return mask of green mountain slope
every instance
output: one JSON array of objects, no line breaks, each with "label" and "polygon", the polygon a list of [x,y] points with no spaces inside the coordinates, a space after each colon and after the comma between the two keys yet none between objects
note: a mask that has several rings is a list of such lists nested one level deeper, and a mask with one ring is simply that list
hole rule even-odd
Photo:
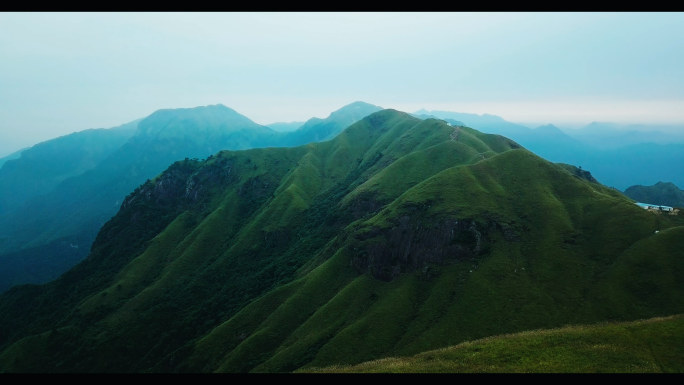
[{"label": "green mountain slope", "polygon": [[[684,229],[681,225],[654,235],[654,231],[661,224],[656,216],[646,213],[615,192],[577,178],[523,150],[512,150],[468,167],[451,167],[414,186],[369,220],[354,223],[343,236],[346,240],[331,258],[313,273],[297,281],[292,293],[270,313],[260,307],[273,305],[268,297],[254,303],[199,342],[196,347],[196,369],[224,371],[291,371],[300,367],[351,364],[390,355],[407,355],[492,335],[537,328],[549,328],[569,324],[673,314],[682,311],[682,261],[677,257]],[[242,333],[248,336],[244,341],[236,338]],[[198,366],[212,359],[210,366]],[[260,313],[264,318],[251,318]]]},{"label": "green mountain slope", "polygon": [[387,358],[351,366],[338,366],[300,371],[319,373],[681,373],[684,369],[684,316],[679,315],[668,317],[628,322],[607,323],[585,326],[570,326],[558,329],[528,331],[509,335],[490,337],[404,358]]},{"label": "green mountain slope", "polygon": [[297,147],[224,151],[203,161],[189,159],[177,162],[157,177],[139,187],[125,199],[118,214],[103,226],[88,258],[55,281],[44,285],[16,287],[0,296],[0,370],[10,372],[277,372],[339,364],[353,364],[388,356],[404,356],[492,335],[571,324],[634,319],[681,313],[684,306],[681,281],[683,262],[674,257],[684,244],[684,227],[679,217],[657,216],[641,209],[617,191],[603,187],[569,166],[549,163],[502,136],[484,134],[466,127],[453,127],[434,119],[421,120],[399,111],[385,110],[370,114],[329,141]]}]

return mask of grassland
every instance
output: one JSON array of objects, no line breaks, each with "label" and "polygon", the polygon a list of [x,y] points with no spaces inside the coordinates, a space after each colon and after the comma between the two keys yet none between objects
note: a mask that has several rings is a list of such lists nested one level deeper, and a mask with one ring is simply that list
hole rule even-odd
[{"label": "grassland", "polygon": [[407,357],[390,357],[353,365],[340,365],[296,371],[300,373],[680,373],[684,372],[684,316],[678,315],[628,322],[617,322],[570,326],[546,330],[534,330],[500,336],[493,336]]}]

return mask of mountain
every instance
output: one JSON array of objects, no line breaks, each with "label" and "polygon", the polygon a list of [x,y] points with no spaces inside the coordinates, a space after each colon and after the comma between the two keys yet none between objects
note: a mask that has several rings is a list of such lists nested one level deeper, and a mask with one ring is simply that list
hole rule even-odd
[{"label": "mountain", "polygon": [[287,146],[294,146],[306,143],[324,141],[329,140],[333,138],[350,125],[367,116],[382,109],[381,107],[359,101],[347,105],[339,110],[332,112],[326,119],[315,118],[311,118],[296,130],[289,132],[281,143]]},{"label": "mountain", "polygon": [[684,217],[655,215],[640,208],[619,192],[597,183],[579,168],[547,162],[508,138],[448,124],[435,118],[422,120],[396,110],[380,110],[360,120],[331,140],[293,147],[222,151],[204,160],[188,159],[175,162],[158,176],[142,184],[125,198],[117,214],[100,229],[89,256],[57,279],[43,285],[17,285],[0,296],[0,372],[288,372],[308,368],[357,363],[390,356],[406,356],[490,336],[565,325],[634,320],[682,313],[684,260],[674,257],[684,247]]},{"label": "mountain", "polygon": [[0,159],[0,170],[4,164],[9,160],[11,160],[18,159],[21,155],[22,152],[28,148],[24,148],[22,149],[14,152],[1,158]]},{"label": "mountain", "polygon": [[472,127],[484,132],[513,137],[522,134],[529,134],[530,128],[526,126],[510,122],[498,116],[490,114],[477,114],[435,110],[429,110],[421,109],[412,115],[422,118],[427,118],[450,119],[461,122],[469,127]]},{"label": "mountain", "polygon": [[147,180],[155,177],[175,161],[187,158],[205,158],[221,150],[230,149],[235,150],[308,143],[330,135],[332,131],[360,119],[370,105],[357,101],[332,113],[328,119],[310,121],[304,130],[281,134],[254,122],[230,108],[220,104],[190,108],[159,110],[147,117],[116,129],[90,130],[39,144],[22,153],[22,158],[7,162],[0,172],[0,198],[6,208],[0,217],[0,260],[4,265],[0,274],[0,292],[20,283],[43,283],[55,278],[87,256],[91,245],[100,227],[115,214],[128,193]]},{"label": "mountain", "polygon": [[138,122],[133,122],[110,129],[93,129],[77,132],[37,144],[16,154],[13,159],[6,160],[0,169],[0,214],[4,214],[32,198],[43,194],[56,186],[61,182],[95,167],[98,163],[111,154],[134,134]]},{"label": "mountain", "polygon": [[637,201],[637,202],[648,203],[684,208],[684,191],[680,189],[674,184],[670,182],[659,182],[651,186],[647,186],[637,185],[628,187],[624,192],[625,195]]},{"label": "mountain", "polygon": [[350,125],[367,116],[382,109],[381,107],[360,101],[357,101],[346,105],[339,109],[333,112],[325,119],[314,117],[304,122],[279,122],[266,125],[274,130],[284,134],[278,142],[278,146],[294,146],[307,143],[323,141],[332,139],[344,129]]},{"label": "mountain", "polygon": [[509,137],[536,154],[550,161],[577,165],[591,172],[594,177],[603,184],[623,191],[627,187],[637,184],[652,184],[662,180],[669,180],[679,185],[684,185],[684,174],[680,172],[679,166],[684,160],[684,136],[676,133],[675,127],[667,126],[655,126],[671,132],[652,132],[636,131],[650,128],[643,125],[623,125],[603,123],[593,123],[581,129],[569,130],[562,130],[552,125],[541,126],[534,129],[506,121],[498,116],[459,113],[446,111],[432,111],[420,110],[414,115],[425,117],[431,116],[441,119],[456,119],[471,127],[487,133],[499,134]]},{"label": "mountain", "polygon": [[[76,143],[71,147],[62,146],[62,140],[50,141],[34,147],[55,149],[51,154],[64,157],[64,153],[76,153],[76,161],[62,163],[43,156],[32,157],[35,161],[25,165],[22,175],[29,175],[25,180],[37,180],[49,173],[61,176],[54,168],[61,168],[72,172],[53,186],[46,185],[42,194],[30,198],[19,204],[10,205],[0,220],[0,258],[4,263],[4,272],[0,278],[7,277],[13,281],[0,281],[0,289],[5,290],[14,283],[43,282],[53,279],[87,255],[91,244],[100,227],[115,214],[124,197],[138,185],[160,173],[174,161],[188,157],[204,157],[226,148],[240,148],[269,145],[275,133],[248,120],[227,107],[217,105],[189,109],[161,110],[135,123],[136,132],[124,141],[111,142],[107,156],[90,163],[85,170],[60,165],[74,163],[86,157],[80,156],[79,151],[86,154],[91,151],[90,143]],[[7,182],[5,191],[13,192],[10,178],[4,178]],[[194,130],[200,130],[202,135],[191,135]],[[8,169],[12,164],[11,160],[2,169]],[[80,138],[86,135],[79,133],[73,137]],[[28,150],[21,155],[28,158]],[[103,130],[108,133],[119,130]]]},{"label": "mountain", "polygon": [[[180,140],[194,143],[201,154],[218,152],[223,146],[228,145],[235,149],[250,148],[257,146],[266,146],[275,132],[269,128],[258,124],[234,110],[221,104],[184,109],[167,109],[157,111],[141,121],[135,139],[148,141],[153,140]],[[205,149],[206,144],[214,143],[218,150]]]},{"label": "mountain", "polygon": [[453,119],[466,125],[487,133],[502,135],[511,138],[529,150],[542,157],[553,162],[561,162],[573,164],[578,164],[577,158],[591,150],[586,145],[571,137],[557,127],[550,124],[533,129],[519,124],[509,122],[498,116],[487,114],[482,115],[444,111],[434,111],[420,110],[413,115],[420,117],[433,117],[446,120]]}]

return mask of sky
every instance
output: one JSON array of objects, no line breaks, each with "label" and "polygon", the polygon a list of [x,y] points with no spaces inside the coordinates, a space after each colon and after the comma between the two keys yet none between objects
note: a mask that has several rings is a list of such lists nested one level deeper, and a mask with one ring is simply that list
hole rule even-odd
[{"label": "sky", "polygon": [[595,121],[625,123],[684,124],[684,12],[629,12],[367,12],[118,12],[0,12],[0,156],[55,137],[91,128],[110,128],[147,116],[159,109],[224,104],[260,124],[322,118],[355,100],[412,113],[421,109],[497,115],[509,121],[533,126],[551,123],[563,128],[577,128]]}]

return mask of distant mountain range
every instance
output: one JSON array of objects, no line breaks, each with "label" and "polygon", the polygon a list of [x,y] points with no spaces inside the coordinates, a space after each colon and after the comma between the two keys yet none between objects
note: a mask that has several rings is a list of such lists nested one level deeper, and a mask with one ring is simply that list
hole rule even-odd
[{"label": "distant mountain range", "polygon": [[32,147],[14,154],[8,158],[0,169],[0,214],[4,214],[19,206],[32,198],[45,194],[67,179],[81,174],[86,171],[93,168],[126,142],[135,132],[137,121],[123,126],[110,129],[94,129],[82,131],[37,144]]},{"label": "distant mountain range", "polygon": [[[204,158],[224,149],[236,150],[254,148],[293,146],[332,139],[348,126],[381,108],[364,102],[354,102],[323,118],[312,118],[305,122],[274,123],[263,127],[224,105],[158,111],[145,118],[110,129],[94,129],[75,133],[41,143],[0,160],[0,260],[5,264],[0,274],[0,291],[20,283],[40,283],[53,279],[87,255],[98,230],[118,209],[125,195],[141,183],[157,175],[174,161],[186,158]],[[636,184],[645,185],[667,180],[684,186],[684,175],[678,166],[684,162],[684,146],[670,126],[645,138],[640,126],[627,127],[604,123],[594,123],[582,129],[570,131],[572,136],[552,125],[530,128],[506,121],[498,116],[422,110],[411,115],[424,119],[434,117],[456,125],[466,125],[482,131],[508,137],[549,161],[578,166],[603,184],[622,190]],[[652,143],[638,143],[635,138],[642,140],[653,139]]]},{"label": "distant mountain range", "polygon": [[[86,256],[98,230],[118,209],[125,195],[141,183],[157,175],[174,161],[186,158],[204,158],[224,149],[236,150],[254,148],[293,146],[332,139],[348,126],[381,108],[364,102],[354,102],[323,118],[312,118],[305,122],[274,123],[263,127],[224,105],[158,111],[145,118],[115,128],[86,130],[44,142],[0,159],[0,261],[4,261],[4,268],[0,273],[0,291],[20,283],[40,283],[53,279]],[[684,175],[678,165],[684,163],[684,139],[670,127],[656,126],[660,131],[644,135],[642,125],[623,126],[606,123],[593,123],[582,129],[564,131],[552,125],[533,128],[509,122],[496,115],[421,110],[411,115],[424,119],[434,117],[456,125],[466,125],[488,133],[503,135],[550,161],[578,166],[603,184],[623,191],[632,185],[646,185],[668,180],[684,186]]]},{"label": "distant mountain range", "polygon": [[116,213],[126,195],[148,179],[154,178],[172,163],[185,158],[205,158],[224,149],[238,150],[242,149],[299,145],[331,138],[352,123],[382,108],[361,102],[355,102],[343,107],[324,119],[312,118],[299,129],[288,132],[278,132],[254,122],[226,106],[216,105],[192,108],[159,110],[147,117],[116,128],[83,131],[38,144],[24,151],[15,159],[7,160],[0,170],[0,262],[4,265],[0,275],[0,291],[21,283],[41,283],[55,278],[86,256],[100,227]]},{"label": "distant mountain range", "polygon": [[647,186],[637,185],[627,188],[624,192],[625,195],[637,201],[637,202],[654,204],[680,208],[684,208],[684,191],[678,188],[675,184],[668,182],[659,182],[651,186]]},{"label": "distant mountain range", "polygon": [[531,151],[550,161],[572,164],[590,171],[595,178],[603,184],[622,191],[632,185],[649,185],[662,181],[670,181],[678,185],[684,185],[684,174],[680,165],[684,163],[684,126],[678,132],[671,126],[653,126],[663,130],[646,133],[641,125],[622,125],[603,123],[593,123],[581,129],[563,130],[551,125],[532,128],[509,122],[495,115],[481,115],[439,111],[420,110],[414,115],[425,117],[431,116],[442,119],[452,119],[482,131],[506,136],[516,141]]},{"label": "distant mountain range", "polygon": [[664,125],[655,124],[651,125],[639,124],[621,124],[602,122],[594,122],[580,129],[572,129],[566,130],[571,136],[585,143],[595,147],[607,149],[647,143],[663,144],[684,143],[684,126]]}]

